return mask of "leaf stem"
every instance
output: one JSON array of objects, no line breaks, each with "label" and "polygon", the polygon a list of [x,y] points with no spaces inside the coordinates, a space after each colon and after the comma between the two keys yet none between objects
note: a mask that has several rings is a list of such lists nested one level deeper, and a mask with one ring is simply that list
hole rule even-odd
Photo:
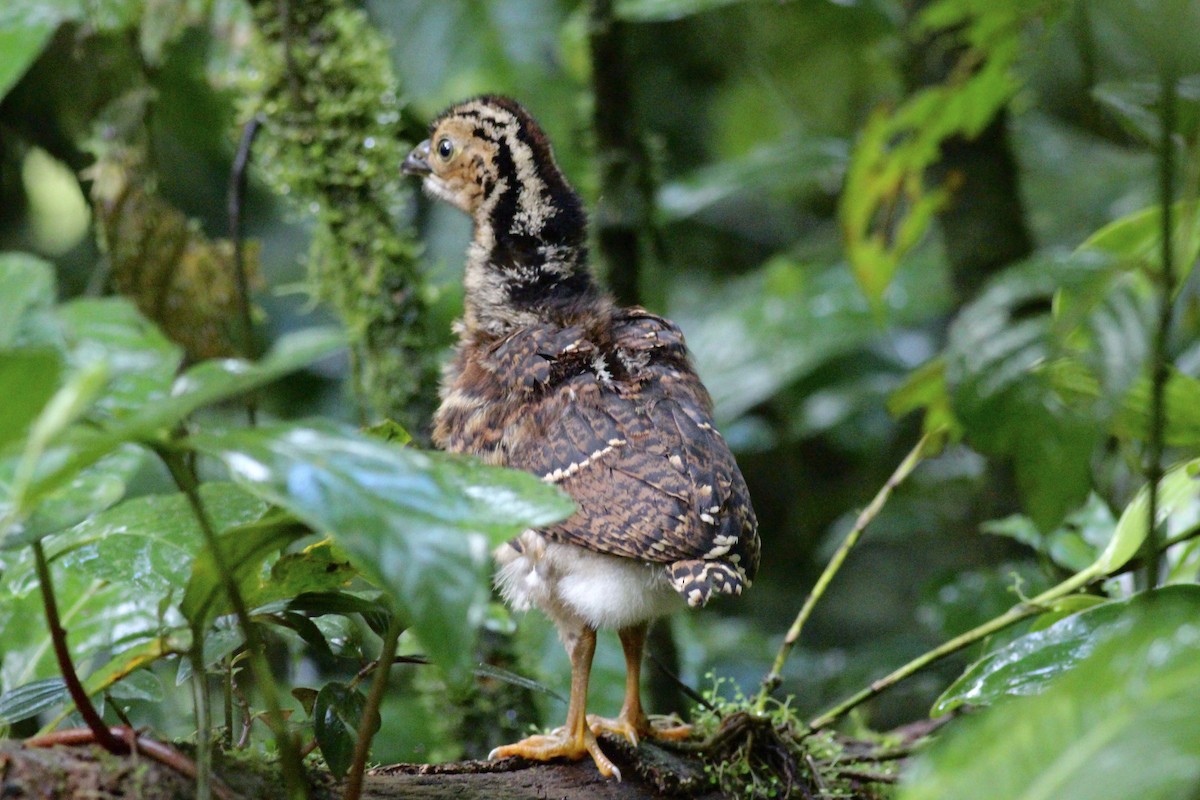
[{"label": "leaf stem", "polygon": [[1044,612],[1051,603],[1085,586],[1099,574],[1093,569],[1086,569],[1029,601],[1018,604],[1003,614],[926,652],[811,720],[808,725],[811,730],[826,727],[851,710],[915,673],[941,659],[1031,616]]},{"label": "leaf stem", "polygon": [[59,669],[74,704],[98,743],[111,753],[124,754],[129,752],[129,745],[110,730],[99,714],[79,679],[69,652],[66,630],[62,627],[48,563],[41,541],[35,541],[32,545],[45,614]]},{"label": "leaf stem", "polygon": [[212,773],[211,707],[203,656],[203,637],[199,635],[200,631],[195,631],[188,657],[192,663],[192,686],[196,723],[196,767],[195,792],[197,800],[210,800],[212,793],[211,779]]},{"label": "leaf stem", "polygon": [[1159,542],[1158,510],[1159,506],[1159,483],[1163,476],[1163,456],[1165,432],[1165,394],[1169,373],[1168,339],[1173,320],[1174,298],[1174,236],[1173,213],[1174,179],[1174,155],[1173,136],[1176,112],[1176,90],[1175,71],[1171,63],[1162,66],[1160,117],[1161,132],[1159,162],[1160,170],[1161,272],[1158,323],[1155,331],[1152,356],[1151,413],[1148,448],[1149,454],[1146,472],[1149,485],[1147,537],[1143,545],[1144,568],[1140,581],[1144,590],[1158,585],[1162,575],[1162,563]]},{"label": "leaf stem", "polygon": [[[201,529],[206,546],[210,552],[226,593],[242,628],[254,678],[262,690],[267,709],[267,721],[275,735],[280,752],[281,764],[288,796],[292,800],[307,800],[307,791],[297,745],[287,729],[278,690],[265,656],[263,643],[250,616],[249,610],[221,550],[217,535],[200,498],[196,476],[181,453],[159,447],[154,449],[166,466],[176,484],[187,498]],[[196,630],[192,635],[202,640],[204,631]]]},{"label": "leaf stem", "polygon": [[357,733],[352,762],[347,778],[344,800],[359,800],[361,794],[363,777],[371,741],[375,733],[374,726],[384,695],[399,636],[405,627],[401,615],[393,613],[391,621],[384,637],[382,647]]},{"label": "leaf stem", "polygon": [[769,694],[781,684],[781,673],[787,659],[800,637],[803,628],[823,594],[865,529],[878,515],[894,489],[908,477],[923,458],[931,438],[941,432],[934,432],[925,434],[902,461],[868,505],[861,511],[853,527],[846,536],[811,590],[781,645],[770,671],[764,678],[754,706],[755,714],[763,713]]}]

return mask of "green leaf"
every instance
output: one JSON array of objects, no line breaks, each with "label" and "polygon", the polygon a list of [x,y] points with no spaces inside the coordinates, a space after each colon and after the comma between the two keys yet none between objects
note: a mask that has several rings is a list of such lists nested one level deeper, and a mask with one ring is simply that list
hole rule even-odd
[{"label": "green leaf", "polygon": [[[1103,603],[1067,617],[1046,628],[1026,634],[972,664],[938,699],[931,710],[931,716],[941,715],[963,705],[988,706],[1007,696],[1035,695],[1044,691],[1053,679],[1072,669],[1089,656],[1115,625],[1123,624],[1131,606],[1142,601],[1142,595],[1128,599]],[[1200,603],[1200,586],[1175,586],[1162,589],[1163,596],[1179,594],[1191,598],[1191,602]]]},{"label": "green leaf", "polygon": [[20,346],[45,345],[52,337],[47,333],[48,311],[55,301],[54,268],[49,262],[26,253],[6,252],[0,254],[0,285],[5,288],[0,294],[0,350]]},{"label": "green leaf", "polygon": [[102,418],[140,416],[166,399],[170,392],[171,384],[182,361],[182,350],[167,339],[155,325],[143,316],[129,300],[122,298],[80,298],[57,308],[56,315],[61,321],[74,364],[105,363],[109,368],[109,382],[98,404]]},{"label": "green leaf", "polygon": [[[1092,95],[1099,105],[1107,110],[1129,134],[1152,147],[1158,147],[1161,142],[1161,113],[1162,81],[1114,81],[1101,83],[1092,89]],[[1176,115],[1174,132],[1186,140],[1193,139],[1200,124],[1200,76],[1192,75],[1180,79],[1176,85]]]},{"label": "green leaf", "polygon": [[169,397],[148,407],[142,402],[137,416],[111,429],[126,438],[142,438],[171,427],[198,409],[217,402],[230,399],[267,384],[333,353],[344,346],[346,339],[344,332],[335,328],[316,328],[291,333],[279,339],[271,350],[260,361],[253,363],[238,359],[224,359],[201,362],[180,376],[171,387]]},{"label": "green leaf", "polygon": [[396,445],[406,445],[412,442],[412,435],[399,423],[390,419],[386,419],[381,422],[367,428],[365,432],[374,437]]},{"label": "green leaf", "polygon": [[[1200,447],[1200,380],[1170,368],[1165,386],[1164,399],[1165,427],[1163,433],[1164,444],[1171,447]],[[1150,428],[1152,383],[1148,377],[1143,377],[1134,384],[1122,401],[1121,409],[1114,423],[1114,432],[1124,439],[1148,440]]]},{"label": "green leaf", "polygon": [[1190,800],[1200,789],[1200,692],[1200,594],[1195,587],[1174,586],[1152,592],[1136,600],[1108,626],[1089,656],[1048,685],[1039,696],[1009,699],[981,713],[951,723],[926,752],[914,759],[904,777],[899,800],[1129,800]]},{"label": "green leaf", "polygon": [[299,552],[285,554],[272,565],[269,578],[246,598],[249,606],[253,608],[282,599],[290,599],[306,593],[334,592],[347,586],[358,574],[347,556],[328,541],[323,541],[312,545]]},{"label": "green leaf", "polygon": [[85,520],[91,515],[109,508],[124,496],[129,482],[143,463],[145,451],[135,446],[125,445],[77,473],[72,480],[39,497],[35,509],[21,525],[22,533],[5,542],[4,547],[22,546],[26,542],[62,531]]},{"label": "green leaf", "polygon": [[530,474],[485,466],[469,458],[391,446],[346,427],[314,422],[307,426],[281,425],[196,435],[189,445],[224,462],[235,480],[263,498],[286,509],[318,531],[332,535],[363,575],[391,592],[396,608],[408,619],[431,656],[457,679],[465,679],[471,660],[475,631],[486,601],[487,543],[477,533],[501,542],[527,528],[544,526],[565,518],[574,507],[567,497]]},{"label": "green leaf", "polygon": [[632,22],[664,22],[677,20],[740,3],[746,2],[746,0],[617,0],[615,7],[615,17]]},{"label": "green leaf", "polygon": [[[1079,251],[1102,253],[1124,264],[1126,268],[1141,270],[1149,279],[1155,279],[1162,271],[1162,208],[1157,205],[1129,214],[1106,225],[1089,237],[1080,247]],[[1176,271],[1175,285],[1181,288],[1200,254],[1200,205],[1193,201],[1179,201],[1172,206],[1174,227],[1174,262]]]},{"label": "green leaf", "polygon": [[[1118,521],[1112,538],[1093,568],[1100,574],[1107,574],[1125,565],[1140,549],[1148,533],[1149,501],[1149,486],[1144,486],[1125,509]],[[1193,509],[1200,498],[1200,458],[1176,466],[1167,471],[1159,483],[1156,525],[1163,525],[1179,512]]]},{"label": "green leaf", "polygon": [[0,99],[2,99],[20,79],[40,54],[54,31],[54,27],[49,25],[33,25],[20,28],[0,29]]},{"label": "green leaf", "polygon": [[[315,737],[328,766],[335,778],[341,779],[350,768],[355,744],[358,738],[358,731],[366,705],[366,699],[362,692],[352,689],[340,682],[330,682],[321,688],[314,702],[313,715]],[[372,731],[378,731],[381,722],[377,716]]]},{"label": "green leaf", "polygon": [[925,433],[943,432],[953,442],[962,438],[962,425],[954,415],[945,376],[945,358],[937,357],[914,370],[887,400],[888,412],[898,418],[917,410],[924,410],[922,429]]},{"label": "green leaf", "polygon": [[387,630],[392,620],[392,614],[383,603],[345,592],[306,592],[291,599],[286,605],[289,610],[303,612],[312,616],[331,614],[348,615],[359,614],[371,630],[382,637]]},{"label": "green leaf", "polygon": [[4,415],[0,415],[0,449],[10,442],[23,438],[28,433],[33,421],[49,401],[58,387],[61,377],[63,364],[61,355],[57,351],[24,349],[0,353],[0,396],[7,398]]},{"label": "green leaf", "polygon": [[245,599],[262,593],[262,567],[270,556],[308,533],[307,529],[297,523],[290,515],[275,509],[256,520],[246,522],[228,529],[217,538],[221,559],[207,547],[201,550],[194,561],[181,604],[180,610],[195,630],[204,632],[213,618],[233,610],[233,606],[226,592],[225,578],[231,575]]},{"label": "green leaf", "polygon": [[62,704],[69,697],[65,683],[62,678],[55,677],[31,682],[8,691],[0,695],[0,725],[9,725],[34,716]]},{"label": "green leaf", "polygon": [[656,210],[667,222],[676,222],[702,215],[727,204],[743,205],[765,195],[795,194],[800,191],[837,182],[844,170],[848,155],[845,142],[839,139],[813,139],[789,140],[760,147],[736,160],[705,166],[678,180],[664,184],[658,192]]},{"label": "green leaf", "polygon": [[670,303],[670,314],[685,332],[699,372],[712,393],[718,424],[726,424],[831,359],[854,351],[881,334],[881,330],[856,285],[844,269],[814,270],[785,257],[771,260],[753,274],[717,286],[693,280],[680,284]]},{"label": "green leaf", "polygon": [[[175,493],[143,496],[126,501],[83,522],[54,543],[65,567],[132,588],[156,597],[162,597],[184,585],[192,568],[193,557],[202,549],[202,532],[185,494]],[[266,506],[262,501],[232,483],[212,482],[200,486],[201,502],[217,531],[234,529],[261,516]]]},{"label": "green leaf", "polygon": [[1146,318],[1151,310],[1136,293],[1123,292],[1129,275],[1109,260],[1093,253],[1062,260],[1034,260],[1009,269],[992,281],[977,299],[964,308],[951,326],[946,354],[946,376],[956,417],[963,423],[968,443],[985,454],[1013,459],[1024,508],[1041,531],[1053,530],[1069,510],[1083,503],[1091,487],[1090,458],[1095,447],[1101,442],[1127,388],[1138,373],[1148,351]]}]

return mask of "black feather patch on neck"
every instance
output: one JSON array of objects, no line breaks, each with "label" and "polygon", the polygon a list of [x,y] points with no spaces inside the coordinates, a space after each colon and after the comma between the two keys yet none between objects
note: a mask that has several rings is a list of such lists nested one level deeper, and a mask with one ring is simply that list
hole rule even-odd
[{"label": "black feather patch on neck", "polygon": [[443,118],[453,115],[473,120],[473,135],[494,145],[493,172],[482,184],[484,201],[476,218],[477,231],[485,225],[489,232],[485,255],[487,264],[501,276],[513,310],[545,311],[556,316],[556,309],[578,306],[599,296],[587,267],[586,216],[582,202],[557,165],[549,141],[533,117],[518,102],[501,96],[483,96],[454,106],[432,124],[435,128]]}]

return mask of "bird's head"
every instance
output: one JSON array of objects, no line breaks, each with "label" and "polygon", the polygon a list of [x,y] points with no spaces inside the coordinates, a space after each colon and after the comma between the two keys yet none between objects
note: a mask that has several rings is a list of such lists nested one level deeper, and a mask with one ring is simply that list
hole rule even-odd
[{"label": "bird's head", "polygon": [[404,173],[422,176],[425,190],[431,195],[466,212],[478,222],[486,222],[497,237],[527,237],[545,241],[582,236],[585,223],[581,203],[556,164],[549,141],[533,117],[516,101],[500,96],[482,96],[453,105],[431,122],[429,138],[418,144],[403,162]]},{"label": "bird's head", "polygon": [[508,97],[484,96],[453,105],[430,123],[430,137],[415,147],[402,164],[404,173],[422,176],[424,188],[430,195],[468,213],[474,221],[474,236],[468,252],[464,281],[467,325],[499,333],[540,318],[567,319],[573,310],[601,302],[587,267],[586,220],[581,201],[558,168],[545,133],[523,107]]}]

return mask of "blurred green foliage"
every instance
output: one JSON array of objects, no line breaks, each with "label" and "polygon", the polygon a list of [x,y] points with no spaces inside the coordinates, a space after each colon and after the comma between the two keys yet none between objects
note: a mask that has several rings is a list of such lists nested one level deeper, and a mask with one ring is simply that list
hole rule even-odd
[{"label": "blurred green foliage", "polygon": [[[1191,0],[929,0],[793,0],[621,0],[615,4],[632,91],[624,107],[650,159],[653,205],[642,234],[642,300],[681,323],[749,483],[765,542],[762,576],[746,598],[673,621],[680,676],[696,687],[713,671],[751,695],[783,633],[828,556],[922,429],[946,432],[946,448],[897,491],[828,590],[783,676],[800,714],[814,713],[932,647],[1090,569],[1092,582],[1041,618],[941,662],[872,702],[863,718],[878,730],[921,717],[970,660],[988,691],[958,698],[996,706],[922,763],[905,797],[964,797],[996,776],[967,762],[1018,725],[1052,771],[1061,741],[1082,732],[1065,710],[1090,703],[1118,715],[1117,743],[1174,721],[1122,705],[1119,690],[1172,626],[1112,632],[1088,619],[1133,619],[1130,577],[1107,578],[1113,548],[1145,540],[1146,461],[1154,400],[1155,332],[1161,318],[1163,118],[1172,102],[1174,316],[1165,340],[1166,465],[1200,452],[1200,283],[1196,277],[1200,128],[1200,9]],[[593,132],[588,5],[564,0],[244,3],[240,0],[15,0],[0,8],[0,253],[0,448],[11,529],[0,557],[0,717],[11,722],[63,708],[26,544],[46,536],[74,651],[94,686],[120,687],[153,663],[158,686],[111,697],[169,735],[186,735],[186,696],[165,666],[192,646],[179,603],[206,635],[200,666],[248,683],[228,606],[189,605],[184,586],[217,586],[185,499],[144,449],[196,411],[201,429],[178,445],[202,455],[203,496],[219,536],[262,536],[240,579],[249,595],[274,580],[309,592],[260,598],[274,657],[287,660],[301,715],[342,769],[361,710],[358,671],[376,653],[392,612],[405,618],[402,654],[428,653],[450,670],[397,665],[373,757],[381,761],[482,755],[492,743],[471,737],[486,714],[515,730],[561,716],[560,697],[493,677],[509,671],[562,691],[569,670],[551,627],[535,614],[519,621],[484,601],[482,539],[440,538],[439,525],[485,529],[478,509],[453,501],[472,469],[382,443],[398,419],[421,442],[456,315],[468,221],[420,196],[396,168],[428,119],[448,103],[483,91],[513,94],[544,124],[561,165],[593,209],[604,192]],[[233,314],[207,270],[225,268],[230,174],[245,122],[262,114],[241,210],[262,283],[254,288],[256,341],[233,352],[269,352],[255,367],[204,361],[176,380],[187,342],[168,323],[202,331],[198,308]],[[1167,535],[1181,536],[1162,569],[1169,582],[1196,581],[1195,494],[1180,490],[1159,514]],[[1180,639],[1134,703],[1174,702],[1194,642]],[[616,708],[623,684],[619,651],[606,640],[596,655],[593,707]],[[332,352],[336,338],[285,336],[333,318],[348,332],[352,355]],[[213,403],[254,388],[264,427],[245,429],[240,408]],[[1006,705],[1046,663],[1065,675],[1037,697]],[[148,305],[111,296],[141,280],[160,288]],[[336,584],[309,583],[308,568],[354,563]],[[296,522],[334,536],[334,545],[292,541]],[[995,241],[1029,244],[1003,265],[988,263]],[[1145,792],[1182,798],[1200,771]],[[1013,185],[979,176],[1005,162],[1016,171]],[[484,651],[454,625],[461,617],[483,630]],[[1065,658],[1067,629],[1095,650]],[[365,421],[383,425],[375,439],[344,426]],[[483,656],[500,672],[465,680]],[[440,502],[455,512],[450,524],[430,511]],[[1097,663],[1103,653],[1128,652],[1129,661]],[[1196,478],[1176,469],[1167,488]]]}]

